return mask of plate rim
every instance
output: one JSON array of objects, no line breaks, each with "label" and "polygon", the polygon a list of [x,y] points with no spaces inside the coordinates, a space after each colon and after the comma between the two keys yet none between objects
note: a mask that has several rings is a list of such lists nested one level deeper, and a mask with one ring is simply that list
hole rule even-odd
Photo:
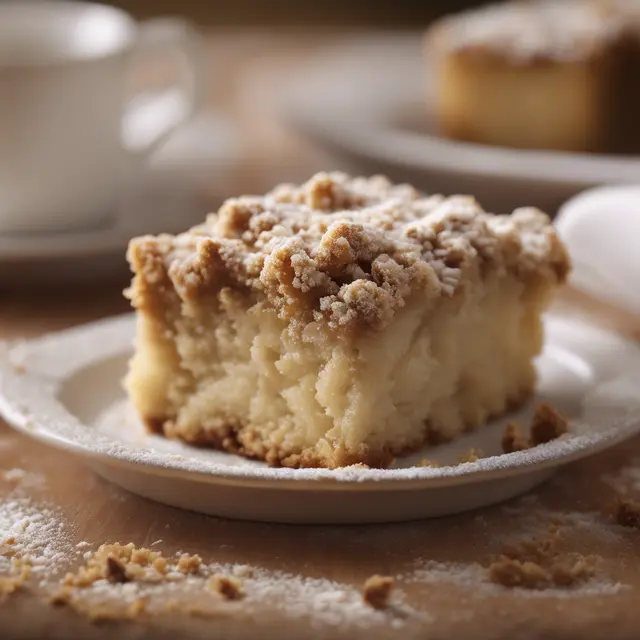
[{"label": "plate rim", "polygon": [[[349,44],[338,44],[324,48],[283,90],[278,105],[281,118],[296,129],[299,134],[311,136],[316,142],[358,157],[371,159],[391,165],[409,167],[426,171],[444,171],[451,175],[464,174],[478,178],[499,178],[503,180],[533,183],[564,184],[580,189],[599,185],[637,182],[640,171],[640,158],[609,154],[591,154],[552,150],[518,149],[451,140],[434,135],[405,131],[391,127],[380,127],[382,116],[372,109],[363,111],[362,102],[342,101],[332,98],[332,93],[310,92],[309,87],[318,82],[327,71],[346,85],[350,76],[338,63],[341,58],[336,52],[342,51],[344,55],[359,48],[363,61],[360,71],[372,73],[376,69],[375,56],[362,55],[362,47],[387,47],[390,51],[414,48],[424,73],[423,78],[428,78],[428,63],[422,55],[422,32],[409,31],[394,35],[366,36]],[[404,91],[388,91],[378,105],[391,104],[400,111],[409,104],[425,101],[425,83],[407,81]],[[402,78],[405,67],[398,62],[397,77]],[[387,64],[393,64],[396,56],[386,55]]]},{"label": "plate rim", "polygon": [[[401,469],[352,469],[348,467],[334,470],[296,469],[260,467],[260,475],[252,467],[209,464],[207,468],[187,468],[179,464],[175,454],[156,453],[165,463],[139,458],[140,451],[101,434],[111,447],[106,450],[94,448],[55,429],[56,420],[66,420],[68,428],[79,425],[88,430],[93,428],[80,424],[56,396],[60,383],[87,365],[131,352],[135,314],[128,313],[81,325],[33,339],[0,342],[0,414],[12,428],[41,442],[86,458],[108,464],[132,468],[139,472],[167,475],[210,484],[222,484],[307,490],[396,490],[431,489],[491,480],[564,465],[604,450],[640,432],[640,422],[634,418],[630,423],[608,429],[595,436],[591,434],[589,443],[580,445],[581,435],[554,444],[556,451],[540,460],[530,452],[518,452],[485,458],[479,462],[450,466],[456,473],[447,473],[446,468],[413,467]],[[67,354],[72,344],[79,343],[97,345],[98,354],[90,355],[87,349],[70,371],[45,374],[27,371],[17,371],[13,355],[46,358],[45,351],[50,350],[49,356]],[[7,381],[21,388],[35,389],[36,401],[51,412],[44,418],[34,411],[33,403],[23,397],[10,399],[4,391]],[[587,322],[558,314],[551,314],[559,319],[584,324],[605,336],[612,337],[634,352],[640,372],[640,346],[617,334]],[[500,459],[502,464],[494,468],[482,468],[491,458]],[[550,445],[542,445],[536,449],[540,452]]]}]

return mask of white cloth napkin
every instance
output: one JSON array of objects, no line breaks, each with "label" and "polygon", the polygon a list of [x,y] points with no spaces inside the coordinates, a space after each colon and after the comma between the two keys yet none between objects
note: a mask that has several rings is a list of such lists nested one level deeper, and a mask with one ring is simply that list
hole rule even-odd
[{"label": "white cloth napkin", "polygon": [[561,208],[555,223],[559,234],[568,247],[573,263],[573,270],[570,281],[573,286],[596,298],[612,303],[627,311],[640,314],[640,186],[613,186],[591,189],[571,199]]}]

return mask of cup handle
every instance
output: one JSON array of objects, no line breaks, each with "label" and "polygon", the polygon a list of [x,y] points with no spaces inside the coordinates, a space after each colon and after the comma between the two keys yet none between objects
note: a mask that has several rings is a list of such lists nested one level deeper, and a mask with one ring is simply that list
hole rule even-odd
[{"label": "cup handle", "polygon": [[125,109],[122,124],[122,136],[124,145],[134,157],[145,159],[151,154],[178,128],[192,117],[202,102],[204,84],[203,55],[203,42],[200,33],[187,21],[180,18],[165,17],[145,21],[140,26],[134,56],[134,62],[154,59],[160,56],[170,56],[176,58],[180,64],[179,76],[174,86],[170,89],[148,93],[139,93],[131,99]]}]

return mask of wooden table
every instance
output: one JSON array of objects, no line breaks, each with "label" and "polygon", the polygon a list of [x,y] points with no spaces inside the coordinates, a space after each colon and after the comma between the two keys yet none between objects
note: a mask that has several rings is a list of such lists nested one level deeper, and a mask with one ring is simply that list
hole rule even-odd
[{"label": "wooden table", "polygon": [[[55,507],[74,544],[82,541],[90,551],[106,541],[152,545],[168,556],[180,550],[200,554],[205,562],[242,563],[291,574],[293,587],[304,579],[328,579],[352,595],[372,573],[399,576],[395,591],[404,598],[402,606],[388,614],[359,614],[353,625],[343,620],[332,624],[320,593],[306,594],[295,611],[290,604],[255,601],[237,604],[223,603],[209,594],[201,610],[186,612],[187,607],[99,625],[68,608],[54,608],[48,601],[60,575],[83,561],[79,555],[44,585],[29,580],[26,589],[5,598],[0,604],[0,638],[302,638],[535,638],[637,638],[640,627],[640,534],[613,524],[603,512],[622,488],[640,499],[640,486],[633,488],[633,471],[616,480],[622,468],[640,469],[640,438],[565,469],[527,499],[455,517],[396,525],[325,527],[271,525],[226,521],[170,508],[130,495],[98,479],[74,457],[30,441],[0,424],[0,505],[19,496],[35,505]],[[560,526],[565,551],[600,556],[593,592],[560,595],[541,592],[533,595],[508,589],[492,590],[476,580],[490,560],[512,536],[530,536],[551,526]],[[127,310],[118,284],[66,292],[17,292],[0,294],[0,337],[27,337]],[[637,338],[639,321],[567,291],[559,304],[574,312],[594,314],[603,322]],[[23,486],[2,473],[15,468],[40,478],[41,482]],[[260,140],[266,150],[272,142],[281,151],[291,148],[265,126]],[[444,573],[419,571],[428,562],[444,563]],[[242,40],[228,37],[229,50],[242,50]],[[250,39],[263,54],[252,58],[264,65],[264,44]],[[212,47],[223,46],[218,38]],[[278,58],[275,46],[271,57]]]}]

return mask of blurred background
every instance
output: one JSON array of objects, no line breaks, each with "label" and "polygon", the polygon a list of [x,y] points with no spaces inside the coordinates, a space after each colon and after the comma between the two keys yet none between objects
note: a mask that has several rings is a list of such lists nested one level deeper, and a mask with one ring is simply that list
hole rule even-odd
[{"label": "blurred background", "polygon": [[203,25],[220,27],[227,26],[253,26],[270,25],[293,26],[342,26],[392,28],[413,27],[425,23],[446,12],[450,12],[480,4],[477,0],[326,0],[320,2],[302,2],[295,0],[237,0],[230,2],[223,0],[116,0],[113,4],[123,8],[140,18],[169,13],[181,13]]}]

